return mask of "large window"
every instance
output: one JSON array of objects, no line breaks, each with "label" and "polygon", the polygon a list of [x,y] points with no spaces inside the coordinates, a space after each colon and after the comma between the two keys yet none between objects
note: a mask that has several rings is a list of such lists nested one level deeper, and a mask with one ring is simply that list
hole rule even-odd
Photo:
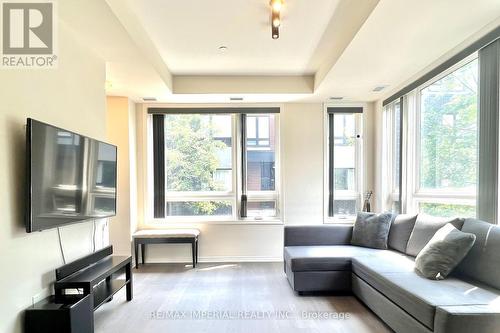
[{"label": "large window", "polygon": [[414,159],[416,167],[414,171],[415,180],[411,197],[413,210],[439,216],[446,216],[455,215],[471,217],[476,215],[476,200],[478,140],[478,60],[474,59],[451,70],[417,91],[416,96],[416,111],[415,118],[416,122]]},{"label": "large window", "polygon": [[[233,163],[232,144],[233,123],[231,115],[203,114],[167,114],[164,121],[165,125],[165,151],[167,215],[176,216],[192,216],[231,215],[233,205],[231,201],[233,197],[232,167]],[[222,200],[212,200],[216,197]]]},{"label": "large window", "polygon": [[[164,114],[158,115],[161,119],[157,123],[162,129],[158,135],[153,129],[153,155],[154,191],[155,199],[153,203],[156,218],[198,220],[236,220],[243,216],[251,219],[274,218],[278,216],[277,151],[277,114],[263,113],[263,114],[188,112],[169,112],[167,108]],[[245,205],[240,204],[244,193]],[[239,138],[246,137],[245,145]],[[245,116],[246,127],[242,121]],[[245,158],[238,159],[243,153]],[[151,126],[155,128],[154,119]],[[243,208],[246,213],[240,214]]]},{"label": "large window", "polygon": [[328,108],[329,126],[329,140],[328,147],[329,170],[328,179],[329,187],[328,210],[328,217],[340,220],[349,220],[353,219],[360,208],[361,198],[361,172],[360,168],[361,162],[361,142],[362,108]]}]

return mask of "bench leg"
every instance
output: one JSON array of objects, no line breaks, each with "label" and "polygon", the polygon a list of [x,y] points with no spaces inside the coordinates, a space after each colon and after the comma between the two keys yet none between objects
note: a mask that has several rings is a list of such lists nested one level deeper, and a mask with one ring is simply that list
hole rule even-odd
[{"label": "bench leg", "polygon": [[138,269],[139,267],[139,245],[137,241],[138,240],[134,240],[134,245],[135,261],[135,268]]},{"label": "bench leg", "polygon": [[191,242],[192,252],[192,261],[193,267],[194,269],[196,264],[195,261],[195,255],[196,251],[195,246],[195,242],[194,238]]},{"label": "bench leg", "polygon": [[198,263],[198,238],[195,239],[195,246],[196,244],[195,248],[196,250],[195,257],[195,261],[197,265]]},{"label": "bench leg", "polygon": [[142,243],[144,244],[141,244],[141,248],[142,262],[143,266],[145,264],[145,260],[146,248],[146,244]]}]

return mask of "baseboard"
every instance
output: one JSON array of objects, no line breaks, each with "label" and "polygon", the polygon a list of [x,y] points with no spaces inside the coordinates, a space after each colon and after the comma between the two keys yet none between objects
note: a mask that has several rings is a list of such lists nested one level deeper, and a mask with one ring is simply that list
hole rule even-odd
[{"label": "baseboard", "polygon": [[[209,263],[232,262],[282,262],[284,258],[280,257],[248,256],[211,256],[207,257],[199,257],[198,260],[199,263]],[[180,258],[146,258],[146,263],[192,263],[192,257],[182,257]]]}]

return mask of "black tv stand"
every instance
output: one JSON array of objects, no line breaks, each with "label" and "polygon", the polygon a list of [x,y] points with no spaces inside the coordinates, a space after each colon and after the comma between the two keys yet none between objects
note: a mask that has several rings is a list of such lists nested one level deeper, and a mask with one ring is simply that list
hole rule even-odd
[{"label": "black tv stand", "polygon": [[[60,267],[56,271],[55,294],[39,302],[26,310],[25,323],[25,333],[50,333],[54,332],[61,333],[93,333],[93,312],[103,304],[111,300],[115,294],[125,286],[127,301],[131,301],[133,297],[132,268],[132,256],[114,256],[112,245],[103,249]],[[125,275],[124,279],[119,277]],[[73,293],[68,292],[73,289]],[[74,293],[81,290],[82,292]]]},{"label": "black tv stand", "polygon": [[[55,295],[56,301],[65,297],[67,289],[83,289],[83,295],[92,295],[94,311],[107,301],[111,300],[114,294],[124,287],[126,287],[126,292],[127,302],[133,299],[132,267],[131,266],[132,260],[131,256],[114,256],[112,245],[96,252],[56,269]],[[125,279],[118,279],[116,277],[125,273]]]}]

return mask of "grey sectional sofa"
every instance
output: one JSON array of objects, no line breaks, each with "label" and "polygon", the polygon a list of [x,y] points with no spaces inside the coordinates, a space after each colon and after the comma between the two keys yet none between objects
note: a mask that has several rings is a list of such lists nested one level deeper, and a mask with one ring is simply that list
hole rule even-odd
[{"label": "grey sectional sofa", "polygon": [[433,221],[418,220],[414,225],[402,224],[391,226],[387,250],[382,250],[351,246],[352,225],[285,226],[284,253],[285,273],[293,289],[299,293],[322,291],[337,292],[352,292],[388,325],[397,332],[406,333],[420,332],[453,333],[487,333],[500,332],[500,227],[474,219],[459,220],[453,223],[465,232],[476,234],[477,239],[471,251],[447,279],[440,281],[428,280],[414,272],[414,257],[423,247],[441,225]]}]

